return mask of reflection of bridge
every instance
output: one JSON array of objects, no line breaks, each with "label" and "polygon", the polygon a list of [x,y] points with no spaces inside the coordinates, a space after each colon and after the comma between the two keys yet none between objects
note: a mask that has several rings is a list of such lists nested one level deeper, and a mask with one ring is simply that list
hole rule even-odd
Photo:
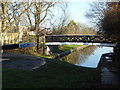
[{"label": "reflection of bridge", "polygon": [[110,39],[106,38],[102,37],[103,36],[89,35],[47,35],[49,36],[45,36],[45,45],[65,45],[69,44],[78,45],[93,45],[104,46],[108,46],[113,47],[117,44],[115,44],[116,42],[112,40],[109,38]]}]

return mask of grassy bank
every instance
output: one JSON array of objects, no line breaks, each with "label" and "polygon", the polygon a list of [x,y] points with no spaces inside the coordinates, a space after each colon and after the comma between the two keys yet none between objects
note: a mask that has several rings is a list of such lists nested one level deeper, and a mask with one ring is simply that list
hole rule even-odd
[{"label": "grassy bank", "polygon": [[46,64],[38,69],[31,71],[26,70],[12,69],[4,69],[3,67],[3,72],[2,74],[3,78],[2,82],[3,86],[3,88],[86,88],[99,87],[100,85],[100,70],[98,69],[85,68],[76,66],[62,61],[56,60],[52,60],[48,59],[50,60],[46,60],[47,62]]},{"label": "grassy bank", "polygon": [[62,45],[62,47],[61,45],[59,49],[63,51],[72,50],[70,49],[76,48],[81,46],[83,45]]},{"label": "grassy bank", "polygon": [[[63,51],[72,50],[70,49],[76,48],[81,46],[83,45],[63,45],[59,47],[59,50],[65,52]],[[35,52],[32,50],[30,51],[29,49],[30,54],[36,56],[46,58],[53,58],[55,56],[53,55],[43,55],[37,52]]]}]

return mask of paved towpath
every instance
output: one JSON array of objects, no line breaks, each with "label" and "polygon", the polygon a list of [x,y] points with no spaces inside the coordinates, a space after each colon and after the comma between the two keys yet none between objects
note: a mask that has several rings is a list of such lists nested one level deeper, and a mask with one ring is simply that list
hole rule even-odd
[{"label": "paved towpath", "polygon": [[117,69],[113,64],[113,62],[111,58],[107,56],[109,55],[107,54],[103,54],[101,57],[101,59],[98,65],[98,68],[102,69],[101,70],[101,87],[104,88],[120,88],[120,75],[118,74],[120,74]]},{"label": "paved towpath", "polygon": [[43,58],[39,57],[37,57],[29,55],[22,54],[10,53],[3,53],[2,56],[2,67],[4,68],[17,69],[32,70],[40,67],[44,65],[46,62]]}]

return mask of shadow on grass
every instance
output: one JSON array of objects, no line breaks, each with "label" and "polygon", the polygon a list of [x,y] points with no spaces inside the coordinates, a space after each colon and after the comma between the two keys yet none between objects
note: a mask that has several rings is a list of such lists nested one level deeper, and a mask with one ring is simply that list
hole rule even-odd
[{"label": "shadow on grass", "polygon": [[27,70],[13,69],[4,69],[3,67],[3,73],[2,73],[3,78],[2,82],[3,84],[3,88],[95,88],[100,87],[100,70],[96,68],[96,69],[89,68],[79,67],[63,61],[48,59],[46,59],[47,63],[43,66],[35,70],[31,71]]}]

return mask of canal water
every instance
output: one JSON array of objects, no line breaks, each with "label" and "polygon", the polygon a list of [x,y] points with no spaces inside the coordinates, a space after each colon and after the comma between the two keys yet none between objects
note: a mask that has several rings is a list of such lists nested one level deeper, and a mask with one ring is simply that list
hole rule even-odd
[{"label": "canal water", "polygon": [[113,48],[111,47],[100,47],[94,46],[90,46],[82,50],[74,52],[66,57],[66,61],[70,63],[74,64],[78,66],[86,67],[91,68],[96,68],[99,62],[102,55],[102,54],[107,53],[113,52]]}]

